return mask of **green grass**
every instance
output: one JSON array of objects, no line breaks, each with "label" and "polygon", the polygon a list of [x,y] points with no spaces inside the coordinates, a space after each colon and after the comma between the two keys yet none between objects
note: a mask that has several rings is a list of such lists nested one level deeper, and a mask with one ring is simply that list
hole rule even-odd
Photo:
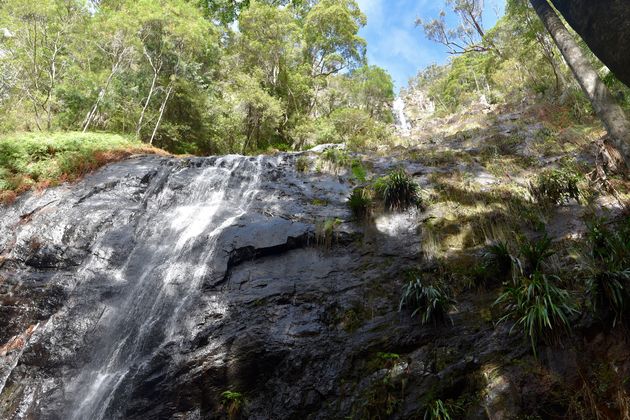
[{"label": "green grass", "polygon": [[135,153],[147,152],[152,153],[165,153],[128,137],[113,134],[65,132],[66,133],[21,133],[0,137],[0,202],[10,202],[19,194],[33,188],[41,188],[65,181],[72,181],[93,170],[110,162],[118,160]]}]

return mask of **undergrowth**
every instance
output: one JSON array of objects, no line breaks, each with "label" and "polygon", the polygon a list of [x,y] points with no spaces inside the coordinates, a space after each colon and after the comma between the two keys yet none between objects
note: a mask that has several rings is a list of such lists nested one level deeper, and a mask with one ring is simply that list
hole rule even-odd
[{"label": "undergrowth", "polygon": [[135,153],[165,153],[160,150],[123,136],[103,133],[84,133],[68,132],[66,133],[32,133],[16,134],[9,137],[0,138],[0,202],[11,202],[19,194],[33,188],[42,188],[55,185],[65,181],[72,181],[106,164],[123,158]]},{"label": "undergrowth", "polygon": [[509,320],[515,321],[511,331],[518,327],[529,340],[535,356],[539,342],[551,343],[560,341],[563,334],[570,331],[570,317],[578,312],[574,300],[569,292],[559,286],[561,279],[556,275],[545,272],[543,263],[555,253],[551,248],[551,241],[546,235],[541,239],[524,243],[521,248],[520,257],[511,256],[514,272],[513,281],[507,285],[504,291],[494,303],[503,307],[504,315],[499,319],[499,323]]}]

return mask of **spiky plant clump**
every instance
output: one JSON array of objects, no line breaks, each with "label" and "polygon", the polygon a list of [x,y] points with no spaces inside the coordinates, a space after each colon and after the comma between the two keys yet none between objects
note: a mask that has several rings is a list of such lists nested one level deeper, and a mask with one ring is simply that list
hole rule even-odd
[{"label": "spiky plant clump", "polygon": [[296,170],[299,172],[306,172],[309,166],[309,159],[305,156],[300,156],[296,161]]},{"label": "spiky plant clump", "polygon": [[541,172],[530,185],[530,192],[533,198],[540,204],[546,205],[559,206],[568,203],[570,199],[574,199],[579,203],[581,199],[581,192],[578,185],[581,179],[581,175],[572,169],[564,168],[566,169],[552,169]]},{"label": "spiky plant clump", "polygon": [[335,218],[330,218],[322,221],[317,224],[316,229],[316,240],[318,244],[326,249],[331,248],[337,233],[336,232],[337,227],[342,223],[342,220]]},{"label": "spiky plant clump", "polygon": [[321,153],[320,158],[325,161],[327,161],[338,167],[345,167],[350,165],[351,161],[350,157],[346,151],[334,148],[330,148]]},{"label": "spiky plant clump", "polygon": [[351,170],[353,175],[358,181],[363,183],[366,182],[367,178],[367,171],[361,160],[357,159],[354,159],[351,164]]},{"label": "spiky plant clump", "polygon": [[367,219],[371,216],[372,212],[373,194],[372,190],[366,187],[356,187],[352,192],[348,200],[348,204],[354,216],[358,220],[363,220]]},{"label": "spiky plant clump", "polygon": [[495,304],[504,306],[505,314],[499,321],[514,320],[515,324],[512,328],[520,327],[525,335],[529,339],[535,355],[538,343],[542,341],[549,343],[558,341],[562,333],[570,331],[570,317],[577,312],[573,299],[568,291],[561,288],[554,284],[561,280],[556,276],[535,272],[530,277],[521,276],[519,284],[508,286],[505,292],[500,295]]},{"label": "spiky plant clump", "polygon": [[377,179],[374,185],[375,190],[383,200],[387,210],[394,211],[404,210],[414,205],[420,206],[421,200],[419,195],[420,187],[404,169],[399,168],[390,172],[387,176]]},{"label": "spiky plant clump", "polygon": [[506,242],[498,241],[488,246],[487,250],[484,255],[484,267],[493,274],[497,276],[498,278],[503,279],[512,273],[512,267],[515,261]]},{"label": "spiky plant clump", "polygon": [[431,402],[425,411],[424,420],[451,420],[452,418],[446,404],[440,399]]},{"label": "spiky plant clump", "polygon": [[613,327],[620,323],[626,322],[630,314],[630,219],[611,227],[604,219],[599,219],[589,224],[589,232],[588,236],[591,250],[589,273],[587,280],[592,309],[603,319],[611,321]]},{"label": "spiky plant clump", "polygon": [[412,315],[420,314],[421,323],[424,325],[430,322],[444,322],[449,312],[454,308],[456,303],[450,291],[445,285],[424,283],[420,278],[416,278],[407,283],[404,287],[399,305],[399,311],[406,307],[413,310]]},{"label": "spiky plant clump", "polygon": [[526,268],[530,274],[541,271],[544,261],[555,254],[555,252],[551,247],[552,241],[545,232],[544,237],[535,240],[526,241],[521,247],[521,255],[524,259],[526,264]]}]

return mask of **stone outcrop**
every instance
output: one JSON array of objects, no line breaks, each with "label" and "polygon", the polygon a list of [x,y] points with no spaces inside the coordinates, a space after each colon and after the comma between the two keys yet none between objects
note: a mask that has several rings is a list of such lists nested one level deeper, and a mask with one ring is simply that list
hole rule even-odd
[{"label": "stone outcrop", "polygon": [[[299,154],[282,154],[274,157],[172,158],[141,156],[110,165],[76,183],[25,195],[12,206],[0,208],[0,349],[0,419],[57,419],[78,418],[179,419],[226,418],[229,410],[222,393],[230,389],[242,396],[231,415],[249,419],[422,418],[429,403],[436,399],[456,401],[462,409],[457,418],[499,418],[566,409],[556,406],[559,394],[580,381],[579,366],[596,349],[606,349],[626,372],[630,359],[617,337],[592,332],[564,348],[547,348],[536,362],[526,342],[503,326],[495,328],[490,311],[495,295],[474,290],[461,292],[452,324],[422,326],[405,311],[398,312],[400,290],[410,269],[437,270],[422,258],[420,229],[422,213],[381,214],[369,225],[353,222],[345,201],[354,183],[348,174],[298,173],[294,168]],[[339,219],[334,228],[323,241],[320,225],[329,219]],[[384,159],[372,161],[374,172],[383,173],[392,163]],[[413,172],[420,176],[424,169],[418,165]]]}]

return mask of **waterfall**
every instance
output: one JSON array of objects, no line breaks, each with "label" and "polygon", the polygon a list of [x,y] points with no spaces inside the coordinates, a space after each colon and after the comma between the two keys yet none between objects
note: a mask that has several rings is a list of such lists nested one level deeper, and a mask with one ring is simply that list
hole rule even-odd
[{"label": "waterfall", "polygon": [[410,133],[410,127],[407,120],[405,113],[405,104],[402,98],[398,97],[393,101],[393,109],[395,116],[396,121],[396,125],[399,130],[403,135],[408,136]]},{"label": "waterfall", "polygon": [[146,211],[135,225],[135,243],[122,262],[113,267],[103,263],[98,256],[108,252],[105,244],[96,244],[95,256],[81,270],[82,282],[96,282],[105,273],[115,271],[115,280],[120,286],[120,293],[104,303],[98,324],[93,328],[93,343],[85,365],[75,377],[68,380],[64,392],[69,398],[66,409],[66,418],[95,420],[120,417],[130,393],[130,385],[134,376],[157,354],[168,346],[177,346],[187,338],[193,328],[187,324],[186,316],[200,296],[204,280],[213,275],[213,259],[219,250],[216,245],[223,231],[237,222],[246,212],[258,193],[262,165],[261,159],[238,156],[227,156],[216,159],[213,165],[200,169],[194,168],[196,176],[190,180],[190,171],[180,176],[176,170],[167,171],[164,182],[146,204]]}]

